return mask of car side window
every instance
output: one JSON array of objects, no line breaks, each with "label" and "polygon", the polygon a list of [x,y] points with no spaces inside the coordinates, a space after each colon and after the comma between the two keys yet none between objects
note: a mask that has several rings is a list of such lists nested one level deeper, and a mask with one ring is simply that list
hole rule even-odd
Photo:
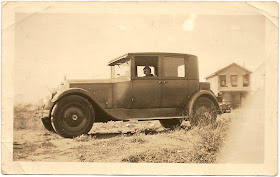
[{"label": "car side window", "polygon": [[148,78],[146,79],[158,77],[158,56],[135,56],[135,76],[139,78]]},{"label": "car side window", "polygon": [[126,61],[128,62],[121,63],[114,66],[115,68],[115,74],[114,78],[130,78],[130,61]]},{"label": "car side window", "polygon": [[164,57],[164,76],[167,77],[178,77],[178,78],[182,77],[186,77],[185,72],[185,59],[182,57]]},{"label": "car side window", "polygon": [[157,75],[155,73],[155,67],[151,66],[137,66],[137,77],[147,77],[144,72],[145,67],[149,67],[151,70],[150,74],[151,72],[151,76],[157,77]]}]

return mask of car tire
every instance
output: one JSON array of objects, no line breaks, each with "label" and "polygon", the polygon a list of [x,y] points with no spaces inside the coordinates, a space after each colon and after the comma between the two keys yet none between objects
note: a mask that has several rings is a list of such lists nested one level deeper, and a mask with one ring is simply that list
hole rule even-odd
[{"label": "car tire", "polygon": [[172,129],[172,130],[178,127],[182,124],[183,120],[184,119],[161,119],[163,120],[159,120],[161,125],[165,128]]},{"label": "car tire", "polygon": [[203,125],[207,125],[216,121],[217,115],[217,109],[214,103],[209,98],[203,97],[199,97],[195,102],[193,106],[193,111],[191,116],[189,120],[191,125],[192,126]]},{"label": "car tire", "polygon": [[73,138],[80,135],[85,134],[87,134],[91,129],[93,125],[95,119],[95,115],[94,110],[91,104],[88,100],[83,97],[76,95],[71,95],[65,97],[58,101],[56,106],[54,109],[52,119],[51,118],[52,125],[54,129],[57,133],[63,137],[68,138]]},{"label": "car tire", "polygon": [[43,117],[45,118],[41,118],[41,120],[45,128],[49,131],[55,132],[52,126],[51,122],[51,118],[49,117]]}]

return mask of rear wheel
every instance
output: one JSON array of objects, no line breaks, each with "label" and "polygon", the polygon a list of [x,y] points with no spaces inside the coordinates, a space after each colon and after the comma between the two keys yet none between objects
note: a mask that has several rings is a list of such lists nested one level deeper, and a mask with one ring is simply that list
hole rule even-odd
[{"label": "rear wheel", "polygon": [[59,101],[58,102],[53,112],[53,116],[51,120],[54,130],[60,135],[67,138],[72,138],[83,134],[87,134],[89,132],[93,125],[94,119],[94,110],[92,106],[88,100],[80,96],[76,95],[72,95],[66,97]]},{"label": "rear wheel", "polygon": [[162,119],[164,120],[159,120],[161,125],[165,128],[174,129],[178,127],[182,124],[183,120],[184,119]]},{"label": "rear wheel", "polygon": [[209,98],[203,97],[199,97],[195,102],[193,108],[193,112],[190,118],[190,122],[191,126],[203,125],[207,125],[215,122],[217,117],[217,111],[214,103]]}]

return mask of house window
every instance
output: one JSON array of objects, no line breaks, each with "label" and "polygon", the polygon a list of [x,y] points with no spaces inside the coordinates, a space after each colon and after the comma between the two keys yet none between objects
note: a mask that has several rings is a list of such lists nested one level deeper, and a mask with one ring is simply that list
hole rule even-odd
[{"label": "house window", "polygon": [[219,77],[220,83],[221,88],[222,87],[226,87],[226,75],[220,75]]},{"label": "house window", "polygon": [[233,87],[237,87],[238,83],[238,80],[237,75],[231,75],[231,86]]},{"label": "house window", "polygon": [[248,75],[243,75],[243,87],[248,87],[249,85],[249,81],[250,83],[249,79],[249,75],[247,74]]}]

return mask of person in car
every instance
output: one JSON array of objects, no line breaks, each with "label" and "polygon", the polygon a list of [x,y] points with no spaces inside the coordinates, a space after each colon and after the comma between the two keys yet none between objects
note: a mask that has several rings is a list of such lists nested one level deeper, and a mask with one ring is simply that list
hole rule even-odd
[{"label": "person in car", "polygon": [[152,75],[151,72],[151,68],[149,66],[145,66],[143,70],[143,71],[145,75],[144,77],[154,77],[153,73]]}]

